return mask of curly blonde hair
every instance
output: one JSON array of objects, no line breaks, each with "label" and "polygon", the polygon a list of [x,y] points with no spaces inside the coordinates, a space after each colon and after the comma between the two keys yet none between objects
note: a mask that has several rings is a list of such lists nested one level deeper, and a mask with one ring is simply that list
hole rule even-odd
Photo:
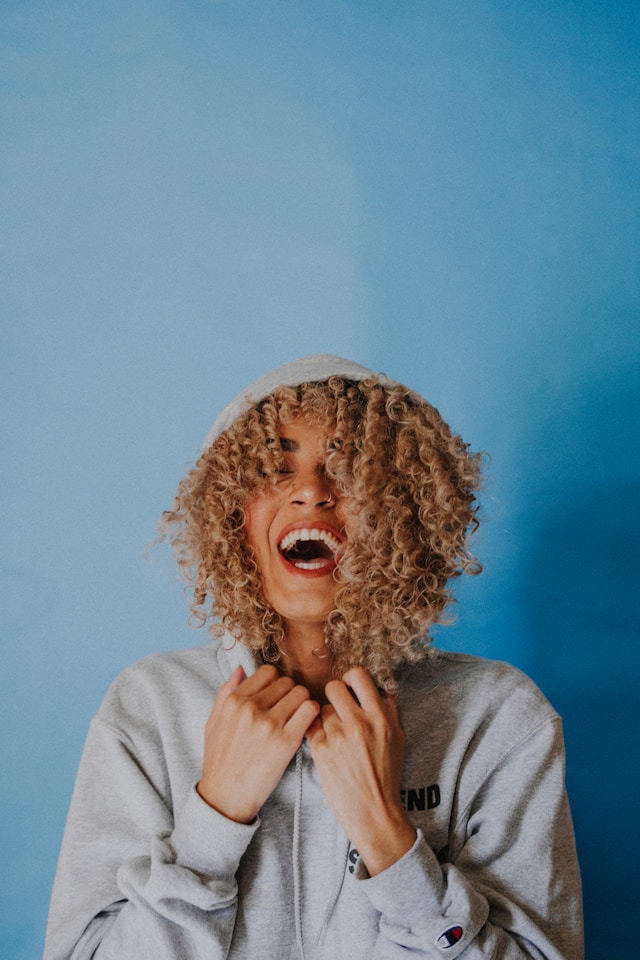
[{"label": "curly blonde hair", "polygon": [[209,621],[214,636],[228,631],[268,661],[279,662],[284,623],[264,598],[259,571],[244,531],[246,504],[273,484],[282,465],[281,426],[298,418],[323,427],[327,436],[326,471],[344,509],[346,542],[334,573],[338,584],[334,607],[325,624],[325,642],[332,655],[336,677],[358,663],[366,668],[383,691],[395,689],[394,669],[403,662],[415,662],[428,654],[431,626],[441,621],[452,598],[447,584],[463,572],[477,574],[482,568],[469,549],[469,538],[478,526],[475,493],[480,483],[480,454],[472,454],[461,438],[453,434],[436,409],[407,388],[372,377],[358,382],[335,376],[323,381],[280,388],[238,417],[201,456],[179,486],[172,509],[162,514],[161,531],[171,540],[183,575],[193,583],[192,614],[200,626]]}]

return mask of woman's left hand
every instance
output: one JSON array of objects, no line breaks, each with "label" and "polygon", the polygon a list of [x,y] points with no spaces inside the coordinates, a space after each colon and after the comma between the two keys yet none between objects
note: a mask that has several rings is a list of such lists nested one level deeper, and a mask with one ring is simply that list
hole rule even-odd
[{"label": "woman's left hand", "polygon": [[399,722],[396,701],[390,697],[382,699],[365,668],[357,667],[348,671],[341,681],[329,681],[324,692],[329,702],[307,732],[312,754],[326,799],[351,843],[356,847],[371,877],[389,867],[404,855],[415,843],[416,833],[400,803],[400,786],[405,744],[405,738]]}]

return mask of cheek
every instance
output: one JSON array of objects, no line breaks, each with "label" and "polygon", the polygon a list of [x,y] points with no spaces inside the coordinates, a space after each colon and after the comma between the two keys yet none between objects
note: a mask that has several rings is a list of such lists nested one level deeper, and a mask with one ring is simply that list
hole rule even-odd
[{"label": "cheek", "polygon": [[262,553],[269,549],[268,535],[274,513],[273,498],[267,495],[263,495],[250,501],[245,508],[245,521],[244,525],[246,540],[259,560]]}]

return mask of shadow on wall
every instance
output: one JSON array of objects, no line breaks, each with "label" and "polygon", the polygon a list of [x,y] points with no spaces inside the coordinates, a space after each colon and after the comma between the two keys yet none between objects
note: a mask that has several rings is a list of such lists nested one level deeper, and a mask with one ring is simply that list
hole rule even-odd
[{"label": "shadow on wall", "polygon": [[640,392],[636,374],[604,383],[601,377],[565,408],[573,425],[568,431],[566,417],[547,423],[538,448],[555,462],[546,464],[537,491],[539,509],[525,571],[525,600],[534,646],[532,673],[563,717],[568,757],[568,784],[583,875],[588,960],[598,960],[610,954],[612,925],[620,918],[636,915],[640,883],[637,878],[637,797],[640,790],[638,701],[640,619],[637,567],[640,538],[640,455],[637,438],[640,415]]}]

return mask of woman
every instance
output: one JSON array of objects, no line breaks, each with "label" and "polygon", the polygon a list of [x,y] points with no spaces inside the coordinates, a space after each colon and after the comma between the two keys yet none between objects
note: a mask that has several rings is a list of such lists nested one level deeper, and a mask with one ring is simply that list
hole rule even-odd
[{"label": "woman", "polygon": [[576,960],[581,956],[580,884],[564,780],[564,757],[559,718],[532,682],[508,665],[431,650],[428,629],[446,613],[449,580],[479,568],[467,545],[475,526],[479,461],[423,398],[347,360],[321,355],[287,364],[250,386],[214,423],[197,464],[181,484],[163,524],[194,587],[192,610],[201,622],[212,621],[213,641],[197,648],[147,658],[117,679],[92,725],[78,778],[54,889],[45,957],[49,960],[200,958],[390,958],[399,956]]}]

